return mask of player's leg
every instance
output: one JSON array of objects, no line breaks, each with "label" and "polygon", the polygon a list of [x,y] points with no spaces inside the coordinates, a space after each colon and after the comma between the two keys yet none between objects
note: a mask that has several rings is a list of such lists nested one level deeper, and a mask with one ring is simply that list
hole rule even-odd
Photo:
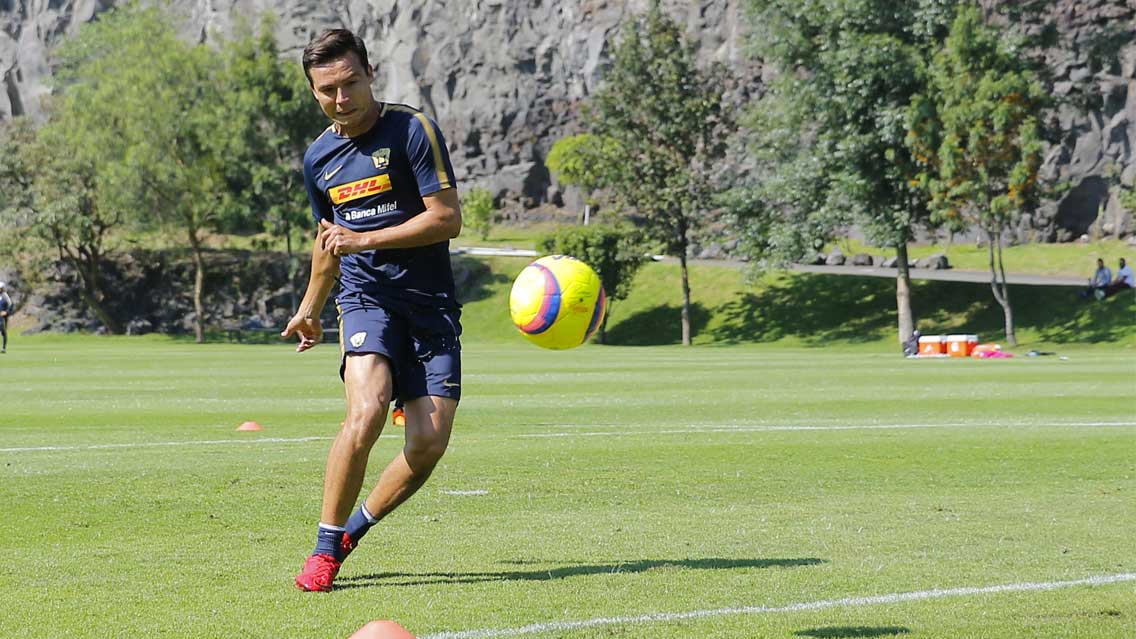
[{"label": "player's leg", "polygon": [[459,311],[455,309],[439,313],[435,309],[400,308],[398,318],[405,319],[410,333],[402,345],[406,347],[402,358],[392,360],[397,374],[397,395],[406,401],[404,407],[406,422],[404,447],[386,467],[375,487],[348,521],[344,538],[345,551],[350,552],[371,527],[414,494],[426,481],[447,448],[461,391],[461,367]]},{"label": "player's leg", "polygon": [[[384,470],[377,485],[366,498],[360,509],[368,514],[364,520],[357,512],[348,523],[348,535],[355,540],[360,539],[372,526],[411,496],[425,483],[448,446],[461,389],[461,361],[460,344],[456,335],[432,333],[412,337],[412,351],[400,369],[399,388],[404,397],[412,398],[405,403],[406,426],[404,447]],[[415,318],[421,322],[424,315],[420,314]]]},{"label": "player's leg", "polygon": [[0,318],[0,334],[2,334],[2,346],[0,346],[0,352],[6,353],[6,348],[8,339],[7,330],[7,317],[2,317],[4,318]]},{"label": "player's leg", "polygon": [[329,591],[343,560],[354,546],[347,535],[345,527],[363,483],[369,452],[381,433],[391,395],[392,377],[389,360],[384,356],[373,353],[346,354],[344,364],[344,378],[347,400],[347,416],[333,443],[326,462],[323,499],[316,546],[296,580],[297,586],[306,591]]},{"label": "player's leg", "polygon": [[353,546],[346,532],[353,504],[358,498],[371,448],[380,435],[394,386],[395,363],[403,356],[408,338],[405,322],[393,316],[384,308],[368,300],[349,299],[339,300],[341,345],[343,352],[340,372],[344,382],[347,401],[347,416],[330,449],[326,463],[323,500],[316,547],[295,582],[301,589],[323,591],[330,590],[341,563]]},{"label": "player's leg", "polygon": [[377,522],[414,494],[427,480],[448,446],[458,401],[449,397],[426,396],[417,398],[406,403],[406,426],[405,445],[384,470],[378,483],[363,503]]},{"label": "player's leg", "polygon": [[321,521],[341,526],[346,522],[359,495],[364,477],[369,453],[382,431],[392,393],[393,378],[389,361],[386,357],[372,353],[346,355],[344,375],[347,405],[346,418],[329,452],[325,476]]}]

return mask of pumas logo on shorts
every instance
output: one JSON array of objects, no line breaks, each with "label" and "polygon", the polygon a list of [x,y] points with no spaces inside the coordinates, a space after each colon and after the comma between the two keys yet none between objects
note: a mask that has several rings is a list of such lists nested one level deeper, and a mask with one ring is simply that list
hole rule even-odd
[{"label": "pumas logo on shorts", "polygon": [[367,335],[366,332],[357,332],[351,336],[349,340],[352,346],[356,348],[361,347],[365,340]]}]

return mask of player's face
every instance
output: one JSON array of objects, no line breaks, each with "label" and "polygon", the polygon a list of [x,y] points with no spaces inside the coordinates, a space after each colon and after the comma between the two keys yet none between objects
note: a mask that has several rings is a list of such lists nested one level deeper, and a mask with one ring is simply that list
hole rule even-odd
[{"label": "player's face", "polygon": [[337,125],[341,134],[351,136],[364,133],[375,104],[370,85],[373,75],[371,69],[365,69],[358,57],[350,51],[345,57],[337,59],[327,64],[310,67],[309,72],[311,78],[313,93],[325,115]]}]

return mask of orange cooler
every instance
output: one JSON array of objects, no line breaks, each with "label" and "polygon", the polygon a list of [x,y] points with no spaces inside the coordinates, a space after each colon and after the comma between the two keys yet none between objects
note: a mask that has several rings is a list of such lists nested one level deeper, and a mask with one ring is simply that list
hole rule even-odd
[{"label": "orange cooler", "polygon": [[956,335],[948,335],[946,338],[947,354],[951,357],[969,357],[973,352],[978,343],[978,335],[958,334]]},{"label": "orange cooler", "polygon": [[939,335],[924,335],[919,337],[919,354],[923,356],[932,355],[941,355],[946,353],[946,340],[945,336]]}]

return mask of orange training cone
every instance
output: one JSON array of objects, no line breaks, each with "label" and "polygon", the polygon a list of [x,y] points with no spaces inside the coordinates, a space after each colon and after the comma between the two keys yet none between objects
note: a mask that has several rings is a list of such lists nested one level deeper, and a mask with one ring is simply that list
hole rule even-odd
[{"label": "orange training cone", "polygon": [[393,621],[384,620],[380,621],[376,620],[368,623],[353,634],[347,639],[415,639],[413,635],[398,624]]},{"label": "orange training cone", "polygon": [[258,422],[254,421],[245,421],[237,427],[236,431],[262,431],[262,426]]}]

